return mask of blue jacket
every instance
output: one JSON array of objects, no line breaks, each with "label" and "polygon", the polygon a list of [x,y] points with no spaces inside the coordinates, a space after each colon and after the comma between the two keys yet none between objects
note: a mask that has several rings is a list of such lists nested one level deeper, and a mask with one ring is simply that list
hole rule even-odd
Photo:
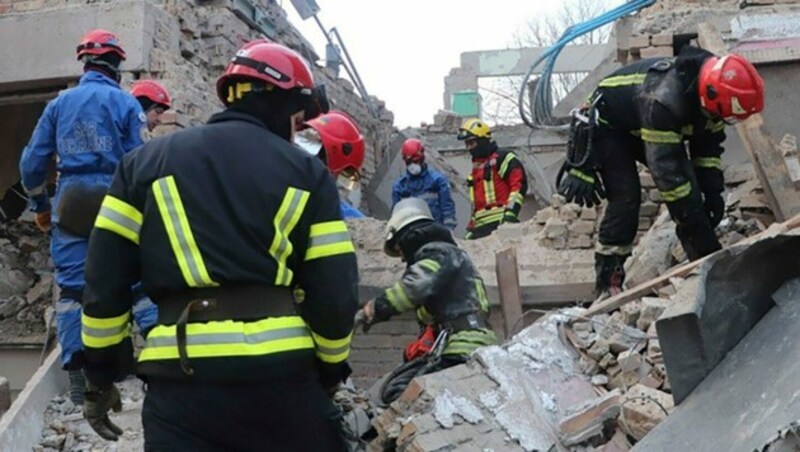
[{"label": "blue jacket", "polygon": [[109,185],[117,165],[124,154],[143,144],[143,132],[146,127],[146,118],[138,101],[120,87],[116,81],[96,71],[88,71],[81,78],[77,87],[65,91],[47,105],[20,160],[20,169],[23,185],[32,198],[32,209],[38,213],[51,209],[45,191],[48,166],[57,153],[57,169],[59,173],[59,182],[54,203],[58,203],[58,195],[66,187],[73,183],[78,182],[94,185]]},{"label": "blue jacket", "polygon": [[347,203],[343,201],[340,201],[341,213],[343,218],[363,218],[366,216],[356,208]]},{"label": "blue jacket", "polygon": [[412,197],[424,199],[428,204],[435,221],[454,229],[457,223],[455,217],[455,205],[451,195],[449,183],[445,176],[425,165],[421,173],[415,177],[407,172],[393,184],[392,195],[393,206],[402,199]]}]

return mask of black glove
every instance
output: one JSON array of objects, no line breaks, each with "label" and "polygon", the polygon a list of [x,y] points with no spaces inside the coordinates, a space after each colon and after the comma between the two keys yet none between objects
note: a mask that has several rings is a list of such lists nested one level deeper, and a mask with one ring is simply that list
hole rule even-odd
[{"label": "black glove", "polygon": [[359,328],[357,327],[362,326],[362,330],[364,333],[368,333],[374,321],[374,312],[372,316],[370,316],[366,313],[367,305],[363,308],[358,310],[355,316],[354,321],[354,329]]},{"label": "black glove", "polygon": [[719,225],[725,212],[725,204],[723,199],[721,193],[717,192],[718,193],[704,193],[704,208],[711,224],[712,228],[714,228]]},{"label": "black glove", "polygon": [[581,206],[592,207],[600,204],[600,200],[605,198],[606,195],[603,186],[593,170],[580,170],[576,168],[572,168],[567,172],[566,176],[560,183],[558,187],[558,193],[566,198],[566,202],[574,202]]},{"label": "black glove", "polygon": [[109,408],[116,412],[120,412],[122,408],[121,400],[119,392],[113,384],[105,388],[97,387],[89,384],[85,396],[83,412],[85,418],[94,431],[103,438],[110,441],[117,441],[123,430],[110,421],[108,415]]}]

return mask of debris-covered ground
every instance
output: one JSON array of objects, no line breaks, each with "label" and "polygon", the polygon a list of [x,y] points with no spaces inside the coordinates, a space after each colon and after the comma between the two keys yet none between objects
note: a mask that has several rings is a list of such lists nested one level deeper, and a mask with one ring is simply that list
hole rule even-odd
[{"label": "debris-covered ground", "polygon": [[43,343],[46,329],[45,322],[52,314],[52,291],[53,279],[52,266],[49,261],[49,237],[42,233],[30,222],[14,220],[0,224],[0,343]]}]

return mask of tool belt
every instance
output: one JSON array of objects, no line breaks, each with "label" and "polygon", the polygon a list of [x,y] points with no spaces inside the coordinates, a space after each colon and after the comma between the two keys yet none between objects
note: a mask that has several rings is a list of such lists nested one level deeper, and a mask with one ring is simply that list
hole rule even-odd
[{"label": "tool belt", "polygon": [[188,362],[186,327],[189,322],[199,322],[233,320],[240,321],[261,319],[271,317],[293,316],[298,315],[293,296],[289,288],[261,285],[237,285],[213,288],[194,289],[162,298],[157,301],[159,312],[158,321],[160,325],[176,324],[176,337],[180,364],[184,373],[190,376],[195,372]]},{"label": "tool belt", "polygon": [[437,325],[437,331],[448,330],[452,332],[456,332],[473,329],[489,328],[489,325],[484,315],[479,313],[472,313],[464,315],[452,319],[441,322]]}]

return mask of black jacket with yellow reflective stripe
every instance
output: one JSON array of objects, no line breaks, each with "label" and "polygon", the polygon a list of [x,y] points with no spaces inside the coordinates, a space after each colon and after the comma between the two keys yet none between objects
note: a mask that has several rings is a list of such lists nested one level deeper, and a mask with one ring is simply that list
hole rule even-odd
[{"label": "black jacket with yellow reflective stripe", "polygon": [[[377,321],[384,321],[397,314],[416,309],[418,317],[422,322],[438,325],[472,314],[478,315],[485,320],[489,312],[489,304],[483,281],[467,253],[454,244],[443,242],[431,242],[421,247],[413,256],[400,280],[394,285],[386,290],[375,301],[375,317]],[[479,346],[495,344],[497,340],[493,332],[487,328],[472,328],[466,328],[452,333],[445,353],[467,354]]]},{"label": "black jacket with yellow reflective stripe", "polygon": [[602,95],[598,104],[601,126],[640,136],[646,148],[647,163],[656,178],[661,180],[659,187],[667,201],[680,199],[685,192],[685,185],[690,179],[685,167],[677,164],[669,157],[684,151],[685,141],[689,142],[689,152],[694,167],[711,170],[698,180],[703,190],[723,191],[720,156],[724,150],[721,143],[725,140],[724,122],[706,117],[700,105],[697,84],[701,65],[713,54],[701,49],[685,46],[677,57],[644,59],[623,67],[602,80],[592,98]]},{"label": "black jacket with yellow reflective stripe", "polygon": [[[252,380],[321,368],[324,379],[332,383],[346,372],[353,317],[357,307],[357,270],[354,249],[341,216],[336,186],[321,162],[269,131],[261,122],[246,114],[228,111],[214,115],[207,124],[155,139],[122,159],[91,235],[86,269],[87,287],[83,309],[83,332],[89,380],[99,384],[118,378],[130,356],[126,349],[132,282],[141,280],[145,290],[156,303],[171,295],[183,293],[191,288],[249,284],[302,289],[305,294],[298,317],[280,317],[248,322],[190,322],[187,329],[188,356],[195,373],[193,379],[213,381]],[[148,344],[138,359],[140,374],[183,378],[177,359],[174,326],[157,325],[148,335]]]}]

